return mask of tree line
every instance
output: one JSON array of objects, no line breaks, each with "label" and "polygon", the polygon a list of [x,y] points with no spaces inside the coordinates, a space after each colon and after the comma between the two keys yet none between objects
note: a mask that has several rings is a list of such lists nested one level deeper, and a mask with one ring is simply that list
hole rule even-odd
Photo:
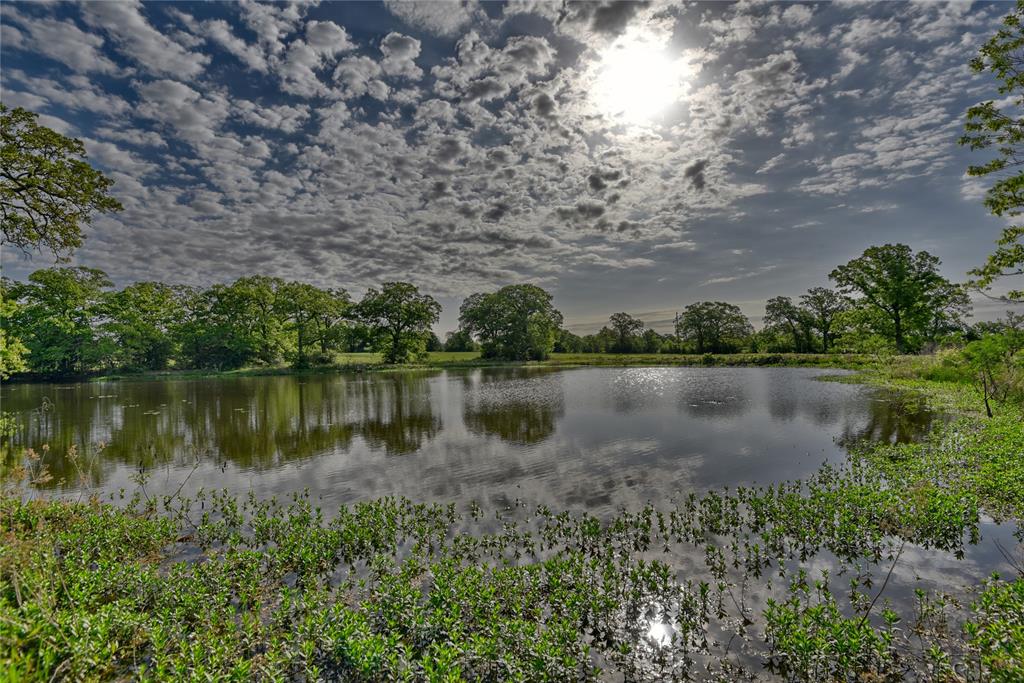
[{"label": "tree line", "polygon": [[579,337],[567,330],[549,292],[526,283],[468,296],[460,306],[459,327],[442,342],[431,331],[441,312],[440,303],[408,282],[387,282],[355,301],[346,290],[258,275],[204,288],[141,281],[116,290],[103,270],[84,267],[53,267],[35,271],[23,283],[3,279],[5,349],[4,366],[8,372],[25,371],[50,374],[75,374],[104,369],[159,370],[170,367],[223,369],[289,363],[297,367],[332,363],[336,353],[377,351],[387,363],[405,363],[431,351],[480,351],[484,358],[539,361],[551,353],[602,353],[861,352],[887,348],[903,354],[935,348],[948,335],[970,336],[974,330],[964,321],[971,308],[964,289],[940,276],[936,257],[898,244],[873,247],[830,273],[836,288],[814,287],[796,300],[781,295],[767,300],[763,328],[757,332],[736,304],[704,300],[687,305],[676,317],[673,334],[660,334],[626,312],[615,313],[598,333]]}]

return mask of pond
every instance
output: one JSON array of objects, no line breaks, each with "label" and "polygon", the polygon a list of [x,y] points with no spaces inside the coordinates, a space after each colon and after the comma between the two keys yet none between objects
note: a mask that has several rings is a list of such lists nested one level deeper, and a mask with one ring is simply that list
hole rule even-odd
[{"label": "pond", "polygon": [[855,439],[908,440],[925,433],[934,417],[921,404],[862,385],[817,381],[823,370],[784,368],[493,368],[470,370],[54,384],[9,384],[2,389],[3,410],[16,413],[23,427],[8,457],[28,446],[45,455],[53,476],[49,489],[106,491],[134,488],[136,475],[146,471],[150,493],[220,488],[266,496],[307,489],[328,507],[394,494],[412,498],[506,506],[516,499],[604,515],[693,491],[798,478],[845,457],[843,444]]},{"label": "pond", "polygon": [[[477,527],[495,533],[506,520],[521,517],[528,529],[531,506],[580,510],[609,520],[622,508],[636,511],[649,502],[664,510],[689,494],[742,485],[769,484],[811,476],[825,463],[844,463],[848,444],[862,440],[897,442],[921,439],[942,416],[928,412],[921,398],[851,383],[819,381],[825,370],[787,368],[513,368],[64,384],[12,384],[2,387],[3,410],[14,413],[23,427],[4,455],[12,463],[30,447],[48,463],[53,477],[41,487],[51,494],[134,492],[143,473],[147,495],[224,488],[237,495],[252,491],[260,498],[307,490],[328,515],[338,506],[395,494],[419,501],[452,502],[465,511],[471,501],[502,515],[483,517]],[[851,564],[822,549],[802,561],[792,560],[752,579],[737,565],[728,566],[730,598],[736,606],[710,634],[729,650],[736,617],[761,614],[770,599],[785,600],[789,578],[805,568],[815,577],[826,575],[834,595],[844,595],[855,576],[901,613],[914,614],[916,589],[949,592],[968,604],[979,581],[994,571],[1012,575],[1002,549],[1017,547],[1012,526],[982,521],[978,543],[966,546],[964,556],[905,543],[893,560],[886,556]],[[650,602],[651,614],[622,622],[636,633],[638,666],[654,666],[662,650],[649,644],[665,636],[679,604]],[[712,582],[704,543],[651,549],[636,559],[667,561],[677,582]],[[759,669],[765,654],[753,643],[736,654],[743,665]]]}]

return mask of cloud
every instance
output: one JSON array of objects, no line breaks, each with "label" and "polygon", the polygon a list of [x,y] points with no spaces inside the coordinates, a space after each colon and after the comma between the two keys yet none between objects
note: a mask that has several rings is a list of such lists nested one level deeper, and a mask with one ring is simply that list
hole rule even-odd
[{"label": "cloud", "polygon": [[454,0],[450,2],[436,2],[432,0],[385,0],[384,4],[387,9],[411,28],[440,36],[454,36],[466,25],[486,17],[475,1],[465,0]]},{"label": "cloud", "polygon": [[[930,5],[876,5],[869,13],[840,5],[748,3],[728,5],[585,3],[564,7],[526,1],[484,10],[472,3],[392,5],[394,15],[348,12],[334,5],[241,3],[188,9],[167,5],[62,5],[58,19],[52,5],[3,6],[4,102],[43,112],[43,122],[84,138],[94,161],[106,168],[127,211],[96,219],[79,262],[104,268],[120,282],[141,278],[208,284],[255,271],[354,290],[388,279],[411,279],[433,294],[453,297],[510,282],[542,282],[570,305],[594,297],[625,311],[627,291],[662,307],[707,294],[699,287],[751,279],[772,269],[781,293],[820,283],[823,262],[837,263],[868,240],[916,238],[912,227],[926,220],[937,244],[963,222],[984,189],[979,180],[959,178],[968,156],[955,145],[964,108],[991,95],[967,66],[980,38],[996,25],[999,12],[988,6],[954,10]],[[604,111],[593,94],[603,46],[654,34],[670,56],[693,66],[679,102],[656,119],[628,124]],[[82,57],[75,65],[52,59],[27,22],[68,35]],[[828,244],[814,240],[824,210],[837,203],[847,210],[830,212]],[[629,281],[617,294],[604,287],[610,269]],[[885,221],[866,219],[873,211],[886,211]]]},{"label": "cloud", "polygon": [[123,54],[136,62],[150,74],[190,79],[199,75],[210,61],[209,56],[189,50],[174,40],[156,30],[142,14],[142,4],[136,0],[126,0],[122,2],[95,2],[82,5],[82,18],[92,27],[104,30]]},{"label": "cloud", "polygon": [[63,21],[50,18],[31,18],[22,15],[13,9],[5,11],[4,16],[5,20],[12,20],[22,27],[24,34],[9,24],[3,24],[3,44],[9,48],[37,52],[63,64],[73,71],[83,73],[95,72],[107,74],[115,74],[121,71],[120,67],[103,53],[104,40],[102,36],[85,32],[71,21]]}]

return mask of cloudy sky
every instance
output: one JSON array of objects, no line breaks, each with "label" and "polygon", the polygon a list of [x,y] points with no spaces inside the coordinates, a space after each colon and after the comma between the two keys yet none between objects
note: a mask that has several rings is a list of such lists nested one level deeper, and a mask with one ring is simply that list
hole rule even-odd
[{"label": "cloudy sky", "polygon": [[[548,3],[522,0],[505,4],[464,2],[328,3],[5,3],[1,6],[3,103],[39,112],[44,124],[84,140],[92,162],[111,176],[125,212],[96,220],[74,262],[104,269],[120,284],[149,278],[203,285],[257,272],[348,289],[358,297],[367,286],[394,279],[412,280],[445,304],[440,330],[453,328],[462,296],[506,284],[532,281],[551,290],[571,329],[593,331],[612,311],[627,310],[664,329],[672,311],[699,299],[733,300],[757,321],[766,298],[827,284],[827,272],[872,244],[901,241],[938,255],[954,280],[982,261],[1002,225],[980,206],[984,185],[963,176],[974,156],[956,145],[967,105],[998,97],[990,80],[970,73],[968,62],[1010,6],[979,3],[700,4]],[[39,256],[27,261],[7,251],[4,272],[17,278],[50,262]]]}]

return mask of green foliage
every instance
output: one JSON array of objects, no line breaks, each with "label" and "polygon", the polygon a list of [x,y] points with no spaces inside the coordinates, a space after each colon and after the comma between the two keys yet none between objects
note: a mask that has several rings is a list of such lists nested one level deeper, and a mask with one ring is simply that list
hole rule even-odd
[{"label": "green foliage", "polygon": [[29,351],[29,362],[33,370],[44,372],[67,373],[80,372],[95,366],[109,364],[112,351],[110,343],[101,337],[93,322],[103,314],[106,292],[113,285],[102,271],[83,267],[61,267],[36,271],[30,275],[27,283],[10,283],[5,288],[19,304],[14,310],[10,323]]},{"label": "green foliage", "polygon": [[764,319],[765,324],[768,329],[782,330],[792,336],[792,349],[798,353],[812,351],[813,342],[812,338],[813,320],[810,313],[797,305],[788,297],[777,296],[767,301]]},{"label": "green foliage", "polygon": [[511,360],[542,360],[550,353],[560,332],[563,315],[553,307],[551,294],[534,285],[509,285],[495,292],[474,294],[466,298],[460,308],[460,328],[480,340],[484,357]]},{"label": "green foliage", "polygon": [[868,247],[862,255],[833,270],[829,275],[845,294],[857,294],[856,306],[865,310],[859,321],[865,328],[892,341],[899,354],[920,350],[926,342],[935,342],[941,334],[964,327],[963,318],[970,310],[969,299],[960,287],[949,282],[938,273],[939,259],[923,251],[914,254],[908,246],[900,244]]},{"label": "green foliage", "polygon": [[66,137],[37,123],[37,115],[21,108],[9,109],[0,103],[0,221],[2,225],[3,243],[11,244],[25,252],[48,250],[58,257],[65,257],[83,242],[81,223],[90,224],[93,214],[120,211],[124,207],[107,192],[114,182],[85,162],[85,150],[81,141]]},{"label": "green foliage", "polygon": [[698,302],[687,306],[680,315],[676,323],[676,333],[680,338],[694,343],[698,354],[707,352],[720,353],[730,350],[734,350],[746,340],[753,332],[752,326],[737,306],[724,302]]},{"label": "green foliage", "polygon": [[476,351],[480,348],[468,331],[459,329],[448,333],[445,341],[443,350],[449,352],[465,352]]},{"label": "green foliage", "polygon": [[836,323],[839,316],[850,307],[850,302],[848,298],[835,290],[821,287],[810,288],[807,293],[801,296],[801,307],[809,321],[809,326],[819,334],[821,342],[821,350],[824,354],[829,352],[837,330],[842,328]]},{"label": "green foliage", "polygon": [[349,296],[345,290],[323,290],[307,283],[295,282],[281,283],[276,289],[274,299],[275,310],[285,321],[286,329],[294,333],[296,341],[296,352],[294,364],[297,368],[309,366],[308,349],[310,345],[319,344],[321,354],[326,355],[332,343],[336,343],[343,333],[342,322],[351,307]]},{"label": "green foliage", "polygon": [[766,639],[770,647],[769,668],[787,680],[800,681],[837,681],[844,680],[899,681],[903,678],[896,664],[897,654],[894,648],[896,615],[890,611],[886,613],[886,628],[879,633],[862,615],[845,616],[825,581],[817,581],[811,586],[802,572],[790,586],[790,598],[782,603],[769,598],[765,612],[766,624]]},{"label": "green foliage", "polygon": [[[992,150],[997,155],[986,163],[968,166],[968,175],[978,177],[996,175],[996,180],[985,194],[985,205],[996,216],[1016,217],[1021,214],[1024,203],[1024,173],[1021,169],[1020,153],[1024,142],[1024,118],[1017,115],[1024,101],[1024,2],[1018,0],[1016,7],[1005,17],[998,32],[984,44],[970,65],[975,72],[991,74],[998,83],[997,91],[1003,98],[999,104],[991,99],[968,108],[961,144],[973,150]],[[990,288],[995,281],[1004,277],[1024,275],[1024,226],[1014,225],[1004,229],[993,254],[989,256],[985,264],[970,272],[976,279],[970,284],[985,289]],[[1013,289],[1005,297],[1011,300],[1024,300],[1024,290]]]},{"label": "green foliage", "polygon": [[618,338],[612,351],[620,353],[631,353],[640,350],[640,342],[638,338],[644,330],[644,322],[623,312],[612,314],[609,319],[610,327],[617,333]]},{"label": "green foliage", "polygon": [[111,336],[114,343],[114,353],[113,364],[118,367],[139,370],[163,370],[176,353],[175,330],[184,317],[185,310],[179,298],[179,290],[159,282],[138,282],[108,296],[103,307],[106,321],[101,324],[102,331]]},{"label": "green foliage", "polygon": [[383,354],[385,362],[390,364],[407,362],[411,358],[420,356],[424,353],[431,325],[438,321],[441,306],[429,295],[421,294],[416,286],[403,282],[387,282],[378,290],[371,287],[357,306],[356,314],[372,331],[375,349]]},{"label": "green foliage", "polygon": [[976,621],[967,624],[966,629],[970,645],[979,651],[981,664],[988,673],[992,683],[1009,683],[1020,680],[1024,669],[1024,578],[1019,578],[1011,583],[992,578],[973,607],[977,614]]},{"label": "green foliage", "polygon": [[10,285],[5,278],[0,281],[0,381],[9,378],[11,374],[28,370],[28,364],[26,360],[29,351],[22,341],[19,332],[13,328],[13,321],[17,318],[20,305],[9,293]]}]

